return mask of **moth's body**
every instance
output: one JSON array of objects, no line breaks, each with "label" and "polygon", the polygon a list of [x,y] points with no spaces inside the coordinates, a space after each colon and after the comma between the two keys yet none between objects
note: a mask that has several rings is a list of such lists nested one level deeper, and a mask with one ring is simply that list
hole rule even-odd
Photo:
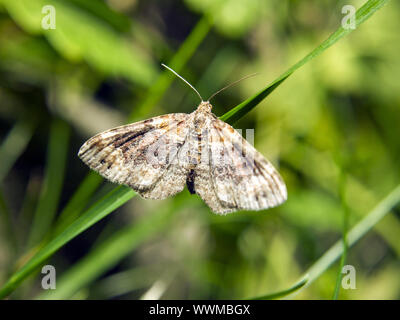
[{"label": "moth's body", "polygon": [[186,185],[190,193],[199,195],[215,213],[223,214],[241,209],[248,210],[260,210],[278,205],[286,200],[287,195],[285,185],[279,174],[267,160],[236,131],[229,125],[216,117],[211,111],[212,105],[207,101],[202,101],[196,110],[190,114],[178,113],[165,115],[105,131],[89,139],[80,149],[79,155],[86,164],[112,182],[128,185],[145,198],[156,199],[164,199],[181,191]]}]

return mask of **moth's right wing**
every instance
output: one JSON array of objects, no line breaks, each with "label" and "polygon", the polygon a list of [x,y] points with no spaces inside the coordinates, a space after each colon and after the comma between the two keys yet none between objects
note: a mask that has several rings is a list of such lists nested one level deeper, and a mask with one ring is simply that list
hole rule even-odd
[{"label": "moth's right wing", "polygon": [[176,113],[156,117],[105,131],[94,136],[84,143],[80,149],[78,155],[90,168],[98,172],[104,177],[113,182],[130,186],[141,195],[148,198],[163,199],[180,191],[184,188],[187,174],[185,170],[176,164],[176,159],[180,149],[184,143],[189,129],[189,114]]}]

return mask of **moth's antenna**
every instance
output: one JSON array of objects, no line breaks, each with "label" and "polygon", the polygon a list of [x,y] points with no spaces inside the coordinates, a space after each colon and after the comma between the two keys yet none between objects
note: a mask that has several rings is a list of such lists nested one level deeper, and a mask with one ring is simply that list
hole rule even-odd
[{"label": "moth's antenna", "polygon": [[260,73],[255,73],[248,75],[224,87],[213,94],[206,100],[209,101],[218,94],[226,89],[227,89],[235,85],[241,81],[254,76]]},{"label": "moth's antenna", "polygon": [[182,80],[194,90],[200,98],[203,103],[203,99],[197,90],[186,80],[176,72],[172,69],[166,65],[162,63],[161,65],[169,70]]}]

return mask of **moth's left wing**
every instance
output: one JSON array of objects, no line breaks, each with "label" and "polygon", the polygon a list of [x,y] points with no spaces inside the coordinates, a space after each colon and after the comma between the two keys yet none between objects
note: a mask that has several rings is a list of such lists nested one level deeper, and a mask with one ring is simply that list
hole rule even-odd
[{"label": "moth's left wing", "polygon": [[223,214],[238,210],[261,210],[276,206],[285,201],[287,197],[286,186],[278,172],[271,163],[267,160],[235,130],[228,124],[215,117],[209,126],[207,143],[202,148],[203,158],[202,165],[196,168],[195,188],[197,192],[209,206],[213,212]]}]

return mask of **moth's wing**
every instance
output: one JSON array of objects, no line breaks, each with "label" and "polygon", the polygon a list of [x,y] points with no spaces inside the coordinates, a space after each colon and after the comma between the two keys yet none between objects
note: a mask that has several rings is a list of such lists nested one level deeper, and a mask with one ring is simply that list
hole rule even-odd
[{"label": "moth's wing", "polygon": [[285,201],[287,197],[286,187],[282,179],[276,169],[250,144],[235,130],[231,126],[216,118],[214,119],[209,127],[207,154],[209,161],[209,173],[207,177],[202,173],[201,184],[205,184],[205,179],[208,179],[209,191],[204,186],[201,196],[214,212],[223,214],[237,210],[260,210],[276,206]]},{"label": "moth's wing", "polygon": [[[225,190],[234,190],[235,192],[224,197],[219,196],[219,200],[229,202],[231,199],[231,204],[235,203],[238,209],[251,210],[260,210],[276,206],[284,202],[287,198],[287,192],[285,183],[278,172],[269,161],[265,159],[262,155],[235,130],[228,124],[218,119],[214,119],[213,126],[219,134],[222,141],[225,147],[224,149],[227,155],[225,170],[226,174],[216,175],[212,175],[216,186],[224,186],[224,180],[233,187]],[[216,173],[218,172],[218,161],[214,161],[214,166]],[[218,192],[219,188],[217,187],[217,195],[224,195],[224,192]]]},{"label": "moth's wing", "polygon": [[[153,164],[150,168],[151,174],[155,174],[156,179],[153,179],[150,187],[143,190],[139,190],[139,193],[142,197],[152,199],[163,199],[173,195],[183,190],[185,186],[189,170],[188,166],[181,162],[182,157],[181,155],[188,147],[188,138],[192,121],[189,114],[187,117],[184,124],[176,126],[160,137],[149,149],[150,156],[154,156]],[[156,175],[154,172],[159,170]]]},{"label": "moth's wing", "polygon": [[[93,137],[83,144],[78,154],[81,159],[92,169],[98,172],[104,177],[113,182],[130,186],[141,195],[148,198],[163,199],[180,191],[184,188],[186,175],[184,171],[171,164],[184,143],[188,130],[189,114],[178,113],[165,115],[108,130]],[[173,183],[169,179],[174,176]]]},{"label": "moth's wing", "polygon": [[213,168],[214,163],[211,158],[212,152],[213,142],[212,142],[218,134],[212,128],[212,123],[213,119],[209,118],[205,127],[200,134],[189,134],[195,136],[194,141],[198,141],[199,146],[197,149],[201,151],[201,157],[199,162],[194,169],[193,181],[194,180],[192,189],[197,193],[210,208],[215,213],[223,214],[237,210],[234,205],[223,203],[217,195],[218,186],[216,186],[213,177],[213,172],[215,168]]}]

